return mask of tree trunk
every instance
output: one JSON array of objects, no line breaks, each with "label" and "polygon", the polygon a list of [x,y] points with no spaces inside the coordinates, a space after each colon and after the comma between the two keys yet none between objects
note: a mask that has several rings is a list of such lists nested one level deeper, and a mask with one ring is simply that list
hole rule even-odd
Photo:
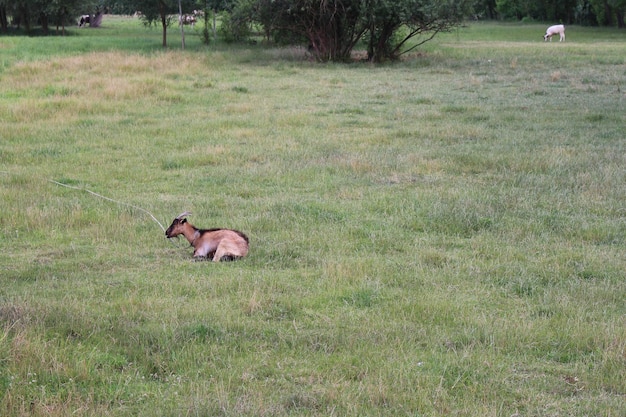
[{"label": "tree trunk", "polygon": [[610,26],[611,24],[611,17],[612,13],[611,7],[606,0],[604,2],[604,13],[603,20],[602,24],[605,26]]},{"label": "tree trunk", "polygon": [[165,5],[161,2],[159,2],[160,15],[161,19],[162,27],[162,47],[165,48],[167,47],[167,11]]},{"label": "tree trunk", "polygon": [[26,33],[30,34],[31,28],[29,11],[25,5],[21,5],[19,8],[19,13],[20,17],[18,23],[18,30],[20,27],[20,23],[24,22],[24,26]]},{"label": "tree trunk", "polygon": [[214,8],[213,13],[213,28],[212,26],[213,32],[213,37],[214,41],[217,41],[216,23],[216,21],[217,12]]},{"label": "tree trunk", "polygon": [[165,15],[161,15],[162,31],[162,47],[165,48],[167,47],[167,26],[166,17]]},{"label": "tree trunk", "polygon": [[626,28],[625,19],[625,13],[621,10],[616,10],[616,16],[617,24],[618,28],[622,29]]},{"label": "tree trunk", "polygon": [[3,33],[7,32],[8,30],[8,22],[7,17],[6,6],[4,5],[0,5],[0,26]]},{"label": "tree trunk", "polygon": [[43,33],[46,35],[47,35],[49,31],[49,27],[48,20],[47,16],[43,14],[40,15],[40,20],[42,28]]},{"label": "tree trunk", "polygon": [[184,24],[183,20],[182,9],[181,0],[178,0],[179,14],[179,25],[181,30],[182,48],[184,51],[185,47],[185,43]]}]

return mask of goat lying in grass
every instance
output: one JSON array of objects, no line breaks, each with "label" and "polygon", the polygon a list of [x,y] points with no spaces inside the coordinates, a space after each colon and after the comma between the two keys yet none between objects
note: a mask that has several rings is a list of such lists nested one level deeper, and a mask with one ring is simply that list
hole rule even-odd
[{"label": "goat lying in grass", "polygon": [[185,217],[192,213],[185,212],[175,218],[165,233],[167,238],[172,238],[182,234],[195,249],[193,256],[196,259],[209,258],[214,262],[234,260],[246,256],[249,248],[249,241],[246,235],[236,230],[216,228],[212,229],[199,229],[189,223]]},{"label": "goat lying in grass", "polygon": [[546,30],[546,34],[544,36],[544,41],[547,41],[548,39],[552,40],[552,36],[559,34],[560,38],[560,42],[563,42],[565,39],[565,29],[564,25],[560,24],[562,25],[555,25],[551,26]]}]

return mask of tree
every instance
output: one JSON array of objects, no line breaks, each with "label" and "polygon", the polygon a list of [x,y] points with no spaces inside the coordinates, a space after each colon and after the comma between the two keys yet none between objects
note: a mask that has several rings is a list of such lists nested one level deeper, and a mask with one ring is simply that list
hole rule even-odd
[{"label": "tree", "polygon": [[[256,20],[263,26],[267,39],[272,34],[287,32],[307,40],[312,54],[320,61],[334,61],[348,59],[352,51],[360,40],[368,40],[368,60],[379,62],[388,59],[396,59],[402,54],[431,39],[439,32],[447,30],[461,23],[462,18],[469,14],[472,0],[255,0],[257,5]],[[423,36],[417,45],[409,46],[409,42]]]},{"label": "tree", "polygon": [[196,0],[196,3],[199,8],[203,10],[204,29],[203,30],[203,42],[208,45],[211,37],[209,31],[209,20],[212,16],[212,36],[215,41],[217,34],[217,25],[216,19],[218,11],[226,10],[225,9],[227,5],[227,0]]},{"label": "tree", "polygon": [[[48,1],[44,1],[43,11],[46,17],[45,21],[47,26],[48,22],[56,25],[57,33],[59,30],[59,26],[61,26],[63,35],[65,35],[65,26],[69,24],[75,24],[75,17],[87,12],[94,12],[100,10],[100,3],[96,0],[50,0]],[[44,27],[44,32],[47,32],[47,27]],[[43,20],[41,25],[44,26]]]},{"label": "tree", "polygon": [[626,26],[625,22],[626,8],[626,0],[589,0],[597,18],[599,25],[610,25],[615,24],[620,28],[625,28]]},{"label": "tree", "polygon": [[171,15],[177,12],[175,2],[170,2],[166,0],[138,0],[135,2],[136,6],[136,10],[140,10],[142,13],[140,18],[146,26],[157,25],[157,22],[161,24],[162,32],[162,46],[167,48],[167,29],[171,22]]},{"label": "tree", "polygon": [[334,61],[348,59],[353,48],[361,38],[366,29],[361,20],[360,2],[347,0],[341,1],[325,1],[307,1],[300,10],[293,8],[288,10],[288,14],[295,24],[294,28],[299,28],[302,34],[308,39],[310,49],[319,60],[329,60]]},{"label": "tree", "polygon": [[246,40],[252,34],[252,25],[255,20],[255,6],[258,0],[239,0],[231,7],[227,7],[222,14],[220,32],[223,38],[227,42],[237,42]]},{"label": "tree", "polygon": [[[596,19],[598,24],[607,26],[615,24],[619,27],[624,27],[624,16],[626,12],[626,0],[566,0],[558,1],[532,0],[495,0],[497,13],[500,18],[521,20],[527,18],[540,21],[553,22],[590,24]],[[477,14],[484,3],[491,0],[475,0],[475,6]]]},{"label": "tree", "polygon": [[3,33],[6,33],[8,30],[8,14],[7,5],[8,1],[6,0],[0,0],[0,28]]},{"label": "tree", "polygon": [[[74,10],[75,12],[76,1],[52,0],[45,6],[45,14],[50,18],[45,20],[47,24],[51,18],[53,24],[57,26],[57,33],[60,25],[61,26],[63,35],[65,35],[65,26],[71,21]],[[44,26],[44,32],[47,32],[47,26]]]},{"label": "tree", "polygon": [[[263,27],[264,34],[268,40],[303,39],[308,42],[311,53],[320,61],[341,60],[349,57],[350,52],[363,33],[361,26],[359,9],[361,0],[254,0],[253,14],[252,18]],[[238,0],[238,4],[250,0]]]},{"label": "tree", "polygon": [[[461,24],[464,17],[470,14],[471,1],[465,0],[403,0],[399,1],[385,0],[365,0],[364,12],[366,17],[368,32],[368,57],[370,61],[378,62],[388,59],[396,59],[402,54],[412,50],[435,37],[438,33],[449,30]],[[413,44],[408,46],[410,40]]]},{"label": "tree", "polygon": [[480,19],[496,19],[497,17],[496,0],[475,0],[472,7],[473,11],[473,16],[472,16],[475,20]]},{"label": "tree", "polygon": [[17,27],[19,28],[24,25],[25,30],[28,34],[31,29],[31,23],[32,17],[35,12],[36,5],[35,1],[27,0],[18,0],[9,3],[9,6],[12,10],[13,21],[17,23]]},{"label": "tree", "polygon": [[0,0],[0,20],[1,28],[5,33],[8,29],[8,19],[10,15],[19,28],[22,24],[26,32],[30,32],[33,26],[40,25],[44,34],[48,33],[50,24],[56,25],[58,30],[60,25],[62,28],[62,33],[65,34],[65,25],[72,23],[76,17],[87,10],[95,11],[100,7],[101,0]]},{"label": "tree", "polygon": [[[129,0],[127,4],[131,9],[142,11],[141,19],[146,26],[156,25],[160,24],[162,29],[162,46],[167,48],[167,28],[171,26],[172,22],[178,21],[174,16],[179,15],[179,0]],[[181,0],[181,7],[185,10],[192,10],[194,2],[191,0]]]}]

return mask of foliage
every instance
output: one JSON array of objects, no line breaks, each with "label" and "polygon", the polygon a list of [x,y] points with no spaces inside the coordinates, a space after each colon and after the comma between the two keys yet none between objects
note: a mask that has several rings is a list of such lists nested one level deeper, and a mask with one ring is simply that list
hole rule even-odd
[{"label": "foliage", "polygon": [[[425,41],[431,39],[435,35],[459,24],[462,18],[469,13],[469,1],[452,0],[447,2],[416,0],[393,1],[385,0],[346,0],[326,1],[304,0],[256,0],[256,19],[263,28],[266,38],[284,39],[286,33],[291,33],[293,38],[306,38],[313,55],[320,61],[335,61],[348,59],[355,45],[363,39],[368,38],[368,60],[377,62],[387,59],[395,59],[403,52],[402,48],[417,36],[429,34]],[[399,30],[408,29],[403,36],[399,36]]]},{"label": "foliage", "polygon": [[[539,0],[496,0],[496,9],[499,16],[506,20],[514,20],[531,19],[537,21],[562,22],[568,24],[576,23],[583,24],[617,25],[619,27],[624,27],[624,16],[626,12],[626,1],[622,0],[570,0],[555,2],[547,2]],[[481,4],[474,4],[480,11]]]},{"label": "foliage", "polygon": [[179,2],[184,11],[191,11],[196,3],[192,0],[130,0],[127,5],[132,5],[131,9],[137,10],[141,11],[141,19],[146,26],[160,25],[162,30],[162,46],[167,48],[167,28],[171,26],[175,21],[178,25]]},{"label": "foliage", "polygon": [[223,39],[228,43],[244,41],[249,38],[252,32],[251,27],[253,23],[255,0],[240,0],[231,10],[222,12],[221,17],[221,25],[219,31]]},{"label": "foliage", "polygon": [[[439,33],[460,25],[463,19],[470,14],[470,2],[454,0],[429,2],[421,0],[405,0],[400,2],[388,0],[368,0],[365,15],[366,25],[368,29],[368,59],[377,62],[387,59],[394,59],[430,40]],[[411,47],[401,50],[410,42],[414,43]],[[398,31],[405,28],[405,32],[400,36]],[[420,42],[414,42],[416,38],[423,36]]]},{"label": "foliage", "polygon": [[93,13],[102,10],[102,2],[97,0],[0,0],[0,19],[2,31],[5,32],[8,30],[8,19],[11,18],[13,24],[19,27],[23,26],[26,32],[30,33],[35,26],[40,26],[43,34],[47,34],[49,30],[50,25],[62,26],[64,34],[66,25],[72,25],[76,23],[76,17],[85,13]]},{"label": "foliage", "polygon": [[[369,44],[369,60],[394,59],[401,50],[403,37],[398,35],[401,25],[414,26],[407,32],[419,37],[432,32],[426,26],[416,25],[415,15],[420,9],[424,19],[439,13],[439,24],[430,23],[435,35],[442,20],[447,18],[443,11],[455,12],[451,24],[458,19],[456,12],[462,11],[464,17],[475,19],[499,19],[529,22],[539,21],[625,27],[626,0],[567,0],[556,2],[540,0],[453,0],[440,1],[428,0],[332,0],[328,1],[312,0],[183,0],[185,10],[200,9],[215,13],[226,10],[231,14],[227,18],[230,27],[222,32],[229,40],[244,39],[248,36],[252,20],[263,28],[264,38],[280,43],[307,41],[314,55],[320,60],[345,59],[355,44],[364,38]],[[31,34],[34,27],[40,26],[43,33],[48,33],[49,25],[63,26],[74,23],[73,19],[82,14],[104,10],[116,14],[132,14],[137,10],[151,14],[147,24],[160,24],[163,28],[163,37],[166,42],[166,29],[172,23],[162,13],[177,14],[177,0],[0,0],[0,30],[6,34],[11,23]],[[205,24],[205,40],[208,40],[208,25]],[[388,32],[394,27],[393,33]]]},{"label": "foliage", "polygon": [[209,9],[204,9],[203,12],[202,19],[204,24],[202,30],[202,40],[205,45],[209,45],[211,41],[211,34],[210,30],[211,24],[210,26],[211,17],[214,16],[214,12]]},{"label": "foliage", "polygon": [[610,25],[615,24],[622,29],[626,27],[625,19],[626,15],[626,0],[589,0],[589,1],[594,12],[597,17],[597,22],[601,25]]},{"label": "foliage", "polygon": [[365,32],[361,19],[362,3],[358,0],[336,0],[328,1],[306,0],[279,0],[275,1],[261,0],[255,0],[255,20],[262,26],[266,38],[278,40],[289,39],[306,39],[310,50],[319,61],[339,61],[349,58],[351,50]]},{"label": "foliage", "polygon": [[47,32],[47,27],[49,23],[56,25],[57,27],[68,25],[75,24],[75,16],[81,13],[86,6],[92,6],[94,11],[95,7],[94,1],[85,5],[78,0],[51,0],[44,4],[40,14],[40,21],[45,32]]},{"label": "foliage", "polygon": [[497,19],[498,13],[496,7],[496,0],[474,0],[472,7],[472,16],[473,20],[483,19],[487,19],[491,20],[493,19]]}]

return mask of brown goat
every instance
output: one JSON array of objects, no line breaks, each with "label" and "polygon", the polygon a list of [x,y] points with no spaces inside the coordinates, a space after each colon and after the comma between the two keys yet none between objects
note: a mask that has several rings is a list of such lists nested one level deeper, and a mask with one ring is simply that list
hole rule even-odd
[{"label": "brown goat", "polygon": [[246,235],[236,230],[216,228],[212,229],[199,229],[189,223],[185,217],[191,213],[185,212],[175,218],[165,233],[167,238],[172,238],[182,234],[194,248],[193,258],[210,258],[214,262],[234,260],[246,256],[249,248],[249,241]]}]

